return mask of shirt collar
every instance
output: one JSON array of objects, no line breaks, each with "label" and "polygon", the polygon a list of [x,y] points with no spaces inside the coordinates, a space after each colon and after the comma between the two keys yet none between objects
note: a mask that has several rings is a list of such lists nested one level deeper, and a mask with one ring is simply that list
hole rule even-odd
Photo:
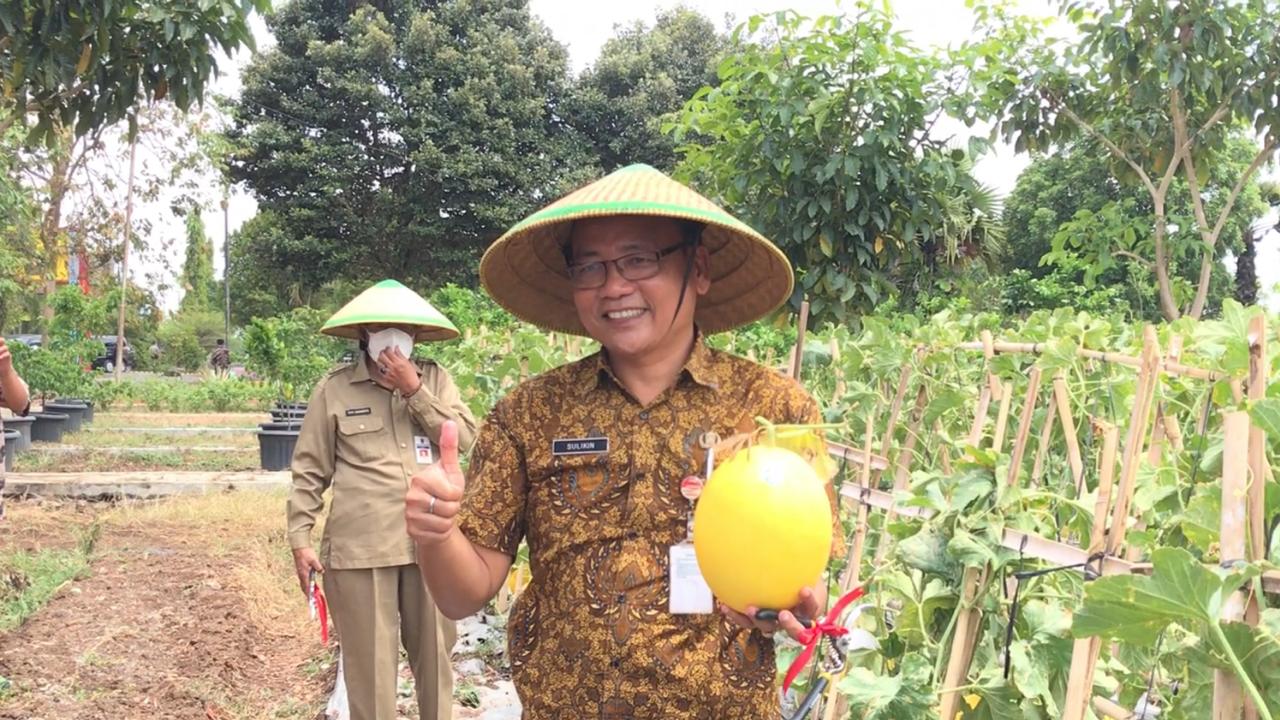
[{"label": "shirt collar", "polygon": [[[715,362],[714,352],[706,345],[705,338],[700,329],[695,328],[695,336],[692,350],[681,370],[680,377],[689,377],[693,382],[713,390],[718,389],[719,383],[715,376],[714,368]],[[583,365],[587,375],[577,385],[581,396],[599,388],[603,380],[607,378],[620,388],[621,386],[609,363],[607,352],[602,348]]]}]

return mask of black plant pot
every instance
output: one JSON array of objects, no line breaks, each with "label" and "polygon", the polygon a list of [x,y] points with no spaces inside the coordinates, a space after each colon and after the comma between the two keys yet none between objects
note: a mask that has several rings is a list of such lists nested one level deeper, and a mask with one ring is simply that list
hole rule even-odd
[{"label": "black plant pot", "polygon": [[94,419],[94,405],[93,401],[85,398],[59,398],[58,403],[67,403],[83,405],[87,408],[82,416],[83,423],[92,423]]},{"label": "black plant pot", "polygon": [[11,429],[20,432],[20,438],[15,444],[18,451],[24,451],[30,449],[32,438],[31,439],[32,426],[36,418],[30,415],[7,418],[4,419],[3,423],[6,430]]},{"label": "black plant pot", "polygon": [[[257,432],[260,445],[260,462],[262,469],[269,471],[276,471],[287,470],[290,466],[293,453],[299,434],[299,429],[262,429]],[[269,423],[265,425],[273,425],[276,423]]]},{"label": "black plant pot", "polygon": [[11,472],[16,454],[21,433],[16,430],[6,430],[4,432],[4,467],[6,472]]},{"label": "black plant pot", "polygon": [[31,437],[33,441],[38,441],[56,443],[60,442],[67,426],[68,414],[53,412],[31,413],[35,420],[31,427]]},{"label": "black plant pot", "polygon": [[81,431],[85,414],[88,410],[88,406],[78,402],[60,400],[55,402],[45,403],[43,407],[45,411],[64,414],[68,417],[65,432],[73,433]]},{"label": "black plant pot", "polygon": [[305,416],[305,409],[292,409],[272,408],[270,413],[274,421],[279,423],[292,422],[300,424]]}]

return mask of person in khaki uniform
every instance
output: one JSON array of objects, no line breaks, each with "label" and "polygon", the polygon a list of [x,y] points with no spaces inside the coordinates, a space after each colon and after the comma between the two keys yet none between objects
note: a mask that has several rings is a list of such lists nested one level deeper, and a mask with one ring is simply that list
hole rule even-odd
[{"label": "person in khaki uniform", "polygon": [[[363,292],[326,322],[321,332],[359,340],[363,351],[354,362],[334,369],[321,380],[312,394],[292,461],[292,489],[288,502],[288,534],[300,583],[306,595],[311,571],[323,572],[324,587],[341,643],[352,720],[395,720],[399,645],[404,644],[414,673],[420,719],[443,720],[451,717],[453,682],[450,654],[456,638],[454,623],[440,615],[421,578],[404,517],[404,498],[411,476],[438,458],[441,424],[450,420],[457,424],[461,448],[470,448],[477,425],[446,370],[431,362],[410,361],[414,341],[451,339],[459,334],[451,322],[417,294],[397,282],[388,279]],[[312,529],[324,504],[322,495],[328,488],[332,495],[319,555],[312,547]]]}]

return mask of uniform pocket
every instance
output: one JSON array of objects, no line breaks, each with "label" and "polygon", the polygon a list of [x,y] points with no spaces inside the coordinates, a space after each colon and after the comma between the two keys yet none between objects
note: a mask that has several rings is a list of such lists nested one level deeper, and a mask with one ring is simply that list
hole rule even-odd
[{"label": "uniform pocket", "polygon": [[352,464],[368,464],[380,460],[387,451],[385,440],[382,434],[384,423],[381,418],[369,416],[339,419],[337,426],[338,457]]}]

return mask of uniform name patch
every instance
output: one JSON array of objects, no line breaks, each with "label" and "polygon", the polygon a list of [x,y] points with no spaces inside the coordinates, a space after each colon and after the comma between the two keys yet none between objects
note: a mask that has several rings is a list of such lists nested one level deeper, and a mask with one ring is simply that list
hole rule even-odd
[{"label": "uniform name patch", "polygon": [[355,408],[346,410],[345,414],[347,417],[371,415],[371,408],[367,407],[362,408]]},{"label": "uniform name patch", "polygon": [[555,456],[608,453],[609,443],[608,438],[595,437],[597,438],[557,439],[552,441],[552,454]]}]

